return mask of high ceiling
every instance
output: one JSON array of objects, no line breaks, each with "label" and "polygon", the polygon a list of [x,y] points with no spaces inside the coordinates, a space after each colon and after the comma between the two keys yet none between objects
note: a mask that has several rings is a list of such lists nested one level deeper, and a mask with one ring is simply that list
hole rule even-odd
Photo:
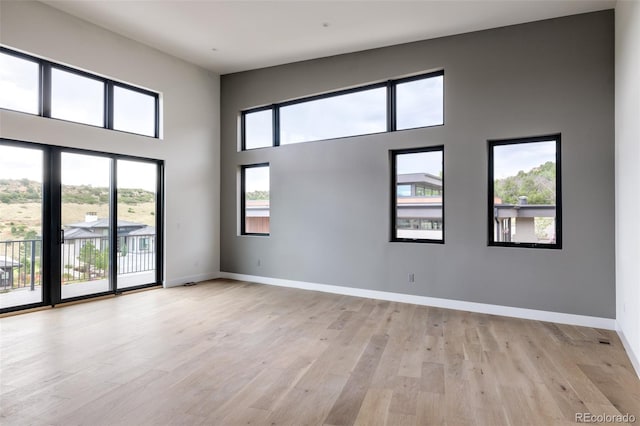
[{"label": "high ceiling", "polygon": [[501,0],[345,1],[280,1],[148,0],[120,1],[112,0],[90,1],[49,0],[44,3],[110,30],[175,56],[222,74],[408,42],[581,13],[613,8],[616,0]]}]

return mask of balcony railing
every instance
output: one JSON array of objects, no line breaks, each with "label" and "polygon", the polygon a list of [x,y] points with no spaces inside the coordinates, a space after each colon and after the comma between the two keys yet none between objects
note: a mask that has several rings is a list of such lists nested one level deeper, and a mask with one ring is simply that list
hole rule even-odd
[{"label": "balcony railing", "polygon": [[[62,283],[65,285],[89,281],[107,279],[109,275],[109,239],[106,237],[66,239],[61,247],[62,261]],[[42,241],[38,239],[24,240],[0,241],[0,291],[22,288],[33,288],[42,284]],[[155,270],[155,234],[122,237],[119,241],[117,255],[117,269],[118,275],[122,275]]]},{"label": "balcony railing", "polygon": [[0,241],[0,291],[15,288],[29,287],[33,290],[35,286],[40,285],[42,274],[41,253],[42,241],[37,239],[19,240]]}]

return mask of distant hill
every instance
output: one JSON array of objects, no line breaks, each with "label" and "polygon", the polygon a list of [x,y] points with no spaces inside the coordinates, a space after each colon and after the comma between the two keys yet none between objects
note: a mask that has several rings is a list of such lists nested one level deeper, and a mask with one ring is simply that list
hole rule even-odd
[{"label": "distant hill", "polygon": [[[0,179],[0,203],[11,204],[32,203],[40,201],[42,196],[42,189],[40,183],[26,179]],[[62,201],[67,203],[88,204],[104,204],[108,203],[109,192],[108,188],[85,185],[76,186],[74,185],[63,185],[63,190]],[[118,192],[118,198],[121,203],[132,205],[151,202],[155,201],[155,193],[141,189],[120,189]]]},{"label": "distant hill", "polygon": [[526,196],[528,204],[556,204],[556,163],[550,161],[528,171],[519,171],[517,175],[495,180],[495,195],[500,198],[507,204],[518,204],[518,196]]}]

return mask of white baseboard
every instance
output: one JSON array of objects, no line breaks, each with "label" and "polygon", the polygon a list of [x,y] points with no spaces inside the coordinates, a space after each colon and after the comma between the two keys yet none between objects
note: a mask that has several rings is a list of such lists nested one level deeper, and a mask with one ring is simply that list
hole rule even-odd
[{"label": "white baseboard", "polygon": [[581,326],[611,330],[616,330],[616,323],[615,319],[604,318],[546,311],[489,304],[438,298],[356,288],[305,282],[241,274],[225,272],[220,272],[220,278],[239,280],[271,285],[346,295],[367,298],[429,306],[488,314]]},{"label": "white baseboard", "polygon": [[198,282],[216,279],[220,277],[220,273],[217,272],[213,273],[201,274],[195,275],[182,277],[169,280],[165,280],[163,286],[166,288],[180,286],[192,282]]},{"label": "white baseboard", "polygon": [[640,379],[640,359],[638,358],[638,354],[634,351],[630,343],[627,339],[623,331],[618,322],[616,322],[616,330],[622,342],[630,361],[636,372],[636,373]]}]

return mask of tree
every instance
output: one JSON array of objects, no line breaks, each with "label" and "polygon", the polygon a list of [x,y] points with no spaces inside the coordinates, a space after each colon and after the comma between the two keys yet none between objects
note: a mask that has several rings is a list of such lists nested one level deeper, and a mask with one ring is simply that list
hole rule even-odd
[{"label": "tree", "polygon": [[549,161],[539,166],[534,168],[527,172],[523,171],[519,171],[517,175],[495,180],[494,189],[496,196],[502,199],[502,202],[508,204],[517,204],[520,196],[526,196],[528,204],[556,204],[556,166],[555,162]]},{"label": "tree", "polygon": [[93,242],[87,241],[81,248],[79,252],[78,260],[83,263],[89,265],[93,266],[98,269],[104,270],[108,269],[109,259],[108,249],[106,248],[103,250],[98,250]]}]

